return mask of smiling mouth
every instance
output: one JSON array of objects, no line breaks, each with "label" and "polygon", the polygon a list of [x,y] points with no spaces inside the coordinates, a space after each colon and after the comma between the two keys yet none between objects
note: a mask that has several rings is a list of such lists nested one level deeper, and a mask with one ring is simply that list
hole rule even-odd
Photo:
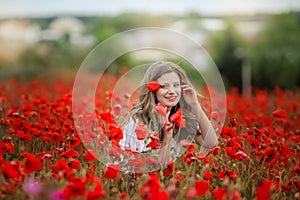
[{"label": "smiling mouth", "polygon": [[173,96],[169,97],[164,97],[169,101],[175,101],[177,98],[177,96]]}]

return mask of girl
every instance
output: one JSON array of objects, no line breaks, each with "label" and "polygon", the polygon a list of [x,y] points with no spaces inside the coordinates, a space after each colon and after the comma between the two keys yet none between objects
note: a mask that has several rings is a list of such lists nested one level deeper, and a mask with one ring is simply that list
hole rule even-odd
[{"label": "girl", "polygon": [[[123,138],[120,142],[121,148],[140,152],[144,152],[151,149],[148,145],[150,140],[137,138],[136,129],[141,124],[147,126],[147,132],[158,130],[160,141],[160,146],[158,154],[158,162],[165,163],[170,160],[170,152],[174,152],[173,156],[179,154],[181,146],[179,141],[192,139],[198,144],[207,149],[214,147],[218,143],[218,138],[210,122],[198,101],[196,92],[190,83],[185,73],[182,68],[171,62],[161,61],[153,64],[147,69],[141,85],[138,97],[129,112],[123,130]],[[153,110],[158,104],[163,105],[162,108],[165,108],[165,117],[153,114]],[[172,116],[180,110],[183,117],[179,123],[171,123]],[[154,88],[150,88],[150,83],[154,84]]]}]

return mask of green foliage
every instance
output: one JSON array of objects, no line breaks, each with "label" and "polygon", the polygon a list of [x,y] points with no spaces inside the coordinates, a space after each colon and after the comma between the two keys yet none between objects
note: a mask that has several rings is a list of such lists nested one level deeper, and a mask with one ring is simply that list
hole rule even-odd
[{"label": "green foliage", "polygon": [[29,79],[33,77],[47,73],[52,70],[65,68],[74,69],[78,69],[87,52],[87,50],[74,46],[70,44],[66,41],[62,40],[62,41],[50,43],[40,43],[34,46],[27,48],[19,57],[17,69],[12,75],[16,77],[21,76]]},{"label": "green foliage", "polygon": [[286,14],[275,15],[271,16],[266,25],[261,35],[254,44],[250,46],[250,50],[247,56],[250,61],[252,66],[253,80],[254,86],[272,88],[276,86],[279,86],[283,88],[292,88],[295,86],[300,84],[300,34],[300,27],[295,15],[291,13],[284,13]]},{"label": "green foliage", "polygon": [[[254,87],[267,88],[271,88],[278,86],[285,88],[292,88],[300,85],[300,12],[290,13],[272,15],[244,16],[229,17],[225,18],[226,27],[223,31],[210,32],[211,38],[208,50],[222,75],[226,86],[236,86],[241,90],[241,68],[243,61],[249,63],[251,67],[252,84]],[[11,64],[0,60],[0,78],[23,76],[29,79],[49,70],[54,71],[58,69],[77,69],[84,60],[90,49],[82,48],[71,44],[67,36],[59,41],[35,44],[26,49],[21,55],[18,61]],[[204,28],[199,25],[199,20],[204,17],[197,13],[192,12],[182,16],[174,16],[168,15],[156,16],[137,13],[126,13],[116,16],[78,17],[86,26],[88,35],[89,34],[95,38],[95,46],[114,35],[133,28],[152,27],[168,27],[173,21],[185,19],[187,29],[194,30]],[[263,24],[263,31],[260,32],[246,44],[244,36],[236,29],[236,22],[245,21],[249,21],[253,20]],[[130,53],[121,56],[111,63],[109,70],[115,74],[120,74],[121,67],[126,67],[130,68],[144,62],[131,58]],[[121,48],[126,48],[122,42],[117,42],[117,44],[113,44],[101,54],[103,56],[112,54]],[[55,18],[30,19],[34,23],[40,25],[43,30],[48,28],[49,23]],[[194,74],[193,70],[187,67],[188,74]],[[17,66],[9,67],[9,65],[15,65]],[[202,78],[200,81],[202,86]]]},{"label": "green foliage", "polygon": [[225,19],[226,23],[226,29],[222,31],[216,33],[212,36],[210,53],[216,64],[226,83],[232,86],[237,86],[241,89],[241,76],[242,56],[240,52],[244,45],[243,39],[241,35],[236,28],[235,23],[231,18]]},{"label": "green foliage", "polygon": [[125,13],[121,14],[121,15],[113,17],[103,16],[94,18],[90,23],[90,32],[97,37],[97,41],[100,42],[113,34],[117,33],[131,29],[145,27],[149,27],[153,26],[158,27],[165,27],[169,22],[174,20],[174,17],[170,16],[155,16],[139,14]]}]

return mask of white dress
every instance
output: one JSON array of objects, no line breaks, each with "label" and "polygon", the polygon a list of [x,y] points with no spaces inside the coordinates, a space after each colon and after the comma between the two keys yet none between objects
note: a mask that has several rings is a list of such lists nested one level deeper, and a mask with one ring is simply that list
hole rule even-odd
[{"label": "white dress", "polygon": [[[147,138],[143,140],[138,140],[135,131],[136,127],[138,123],[136,121],[135,123],[133,119],[130,119],[128,123],[123,127],[123,138],[119,143],[121,149],[129,149],[133,151],[142,152],[140,153],[145,152],[151,150],[151,148],[147,146],[151,141],[151,138]],[[172,141],[171,151],[170,160],[174,160],[179,154],[182,149],[181,145],[179,143],[178,144],[174,138]],[[160,149],[159,149],[155,152],[158,153]]]},{"label": "white dress", "polygon": [[136,135],[135,131],[137,124],[138,123],[135,123],[133,119],[130,119],[128,123],[123,127],[123,136],[122,140],[120,140],[119,144],[122,149],[130,149],[134,151],[140,152],[144,152],[150,150],[151,150],[151,148],[146,146],[151,142],[151,138],[147,138],[143,140],[138,140]]}]

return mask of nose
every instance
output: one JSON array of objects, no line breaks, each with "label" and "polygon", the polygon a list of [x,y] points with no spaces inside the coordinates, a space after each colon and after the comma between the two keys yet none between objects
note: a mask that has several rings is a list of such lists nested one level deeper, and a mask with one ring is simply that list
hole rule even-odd
[{"label": "nose", "polygon": [[169,95],[170,94],[174,94],[175,92],[174,88],[170,87],[168,90]]}]

